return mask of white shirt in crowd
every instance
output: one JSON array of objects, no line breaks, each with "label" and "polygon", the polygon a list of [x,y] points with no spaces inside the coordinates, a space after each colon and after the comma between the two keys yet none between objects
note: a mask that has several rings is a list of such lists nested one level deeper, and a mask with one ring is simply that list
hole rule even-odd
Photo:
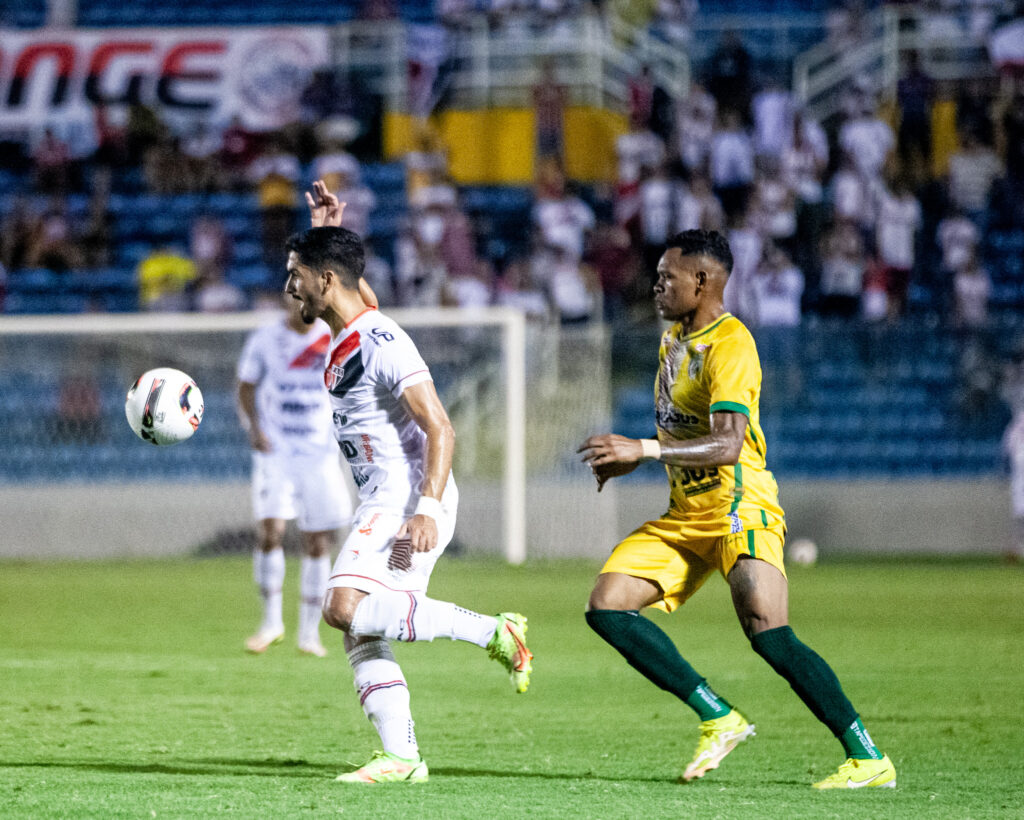
[{"label": "white shirt in crowd", "polygon": [[754,155],[753,146],[749,136],[742,130],[718,131],[713,137],[710,152],[710,175],[714,187],[730,187],[750,184],[754,176]]},{"label": "white shirt in crowd", "polygon": [[992,284],[987,272],[980,268],[957,271],[954,276],[954,289],[957,319],[962,326],[973,328],[980,328],[986,325],[988,318],[988,304],[991,292]]},{"label": "white shirt in crowd", "polygon": [[757,155],[780,158],[792,142],[794,107],[792,95],[789,91],[779,88],[768,88],[756,94],[751,104],[754,122],[754,145]]},{"label": "white shirt in crowd", "polygon": [[651,131],[635,131],[621,135],[617,140],[615,149],[618,162],[618,182],[628,184],[637,182],[645,169],[654,169],[662,163],[665,151],[663,141]]},{"label": "white shirt in crowd", "polygon": [[779,270],[760,269],[754,276],[751,283],[757,303],[757,326],[762,327],[798,327],[801,321],[801,299],[804,288],[804,276],[796,266],[790,265]]},{"label": "white shirt in crowd", "polygon": [[876,242],[880,259],[888,267],[909,270],[913,268],[915,257],[915,237],[922,224],[922,216],[920,204],[912,194],[906,193],[899,195],[883,189],[878,201]]},{"label": "white shirt in crowd", "polygon": [[962,216],[954,216],[941,220],[937,230],[937,239],[942,252],[942,263],[944,268],[949,271],[958,271],[964,269],[973,257],[979,238],[978,229],[972,221]]},{"label": "white shirt in crowd", "polygon": [[717,111],[717,103],[712,95],[700,88],[693,88],[686,99],[678,103],[676,122],[677,129],[678,151],[681,161],[686,168],[692,171],[703,168],[709,152],[713,134]]},{"label": "white shirt in crowd", "polygon": [[879,177],[887,159],[895,144],[895,139],[891,128],[882,120],[872,116],[865,116],[849,120],[841,126],[839,134],[839,145],[852,160],[857,170],[867,178]]},{"label": "white shirt in crowd", "polygon": [[852,168],[842,168],[837,171],[832,180],[831,192],[834,216],[837,221],[851,222],[860,226],[869,227],[874,224],[874,211],[871,201],[868,183],[862,175]]},{"label": "white shirt in crowd", "polygon": [[672,234],[676,219],[677,202],[680,195],[680,185],[672,180],[660,175],[645,180],[640,186],[640,217],[643,240],[649,244],[664,244]]},{"label": "white shirt in crowd", "polygon": [[256,385],[256,406],[261,428],[271,444],[273,452],[287,456],[319,455],[333,445],[329,397],[324,387],[323,370],[330,341],[330,328],[319,319],[303,334],[292,331],[282,319],[253,331],[246,340],[237,367],[237,377],[241,382]]},{"label": "white shirt in crowd", "polygon": [[578,197],[566,196],[559,199],[542,198],[537,201],[534,207],[533,219],[540,231],[543,241],[547,244],[565,248],[578,259],[582,258],[586,234],[595,226],[595,217],[591,208]]}]

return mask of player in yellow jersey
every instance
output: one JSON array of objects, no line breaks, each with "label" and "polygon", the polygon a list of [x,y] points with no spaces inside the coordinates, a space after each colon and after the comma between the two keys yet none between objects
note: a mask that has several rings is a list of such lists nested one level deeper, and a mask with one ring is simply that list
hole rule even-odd
[{"label": "player in yellow jersey", "polygon": [[657,438],[639,440],[613,434],[591,436],[579,449],[601,488],[611,478],[631,472],[644,459],[665,463],[671,498],[669,510],[658,520],[645,523],[617,546],[598,576],[586,613],[588,624],[646,678],[687,703],[701,717],[701,735],[693,758],[680,775],[681,783],[702,777],[743,741],[754,735],[754,726],[715,692],[681,655],[664,631],[638,612],[649,605],[670,612],[685,602],[716,569],[727,579],[739,621],[755,652],[787,681],[811,711],[842,742],[847,758],[836,772],[813,786],[820,789],[895,786],[896,774],[892,762],[878,751],[828,663],[797,638],[788,623],[788,587],[783,561],[785,522],[774,478],[766,468],[764,437],[759,424],[760,366],[754,342],[746,327],[723,309],[723,291],[733,265],[727,240],[714,231],[686,231],[674,237],[659,262],[654,302],[661,317],[674,323],[662,337],[656,392]]}]

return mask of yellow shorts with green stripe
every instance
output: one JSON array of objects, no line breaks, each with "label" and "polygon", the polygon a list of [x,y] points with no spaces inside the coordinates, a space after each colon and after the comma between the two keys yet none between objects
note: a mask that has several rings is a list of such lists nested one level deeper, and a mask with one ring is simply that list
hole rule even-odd
[{"label": "yellow shorts with green stripe", "polygon": [[785,573],[782,555],[786,529],[783,524],[722,535],[707,535],[690,522],[668,517],[645,523],[619,543],[602,568],[601,573],[617,572],[654,581],[663,592],[663,599],[651,605],[670,613],[692,596],[716,569],[726,578],[735,563],[742,555],[763,560]]}]

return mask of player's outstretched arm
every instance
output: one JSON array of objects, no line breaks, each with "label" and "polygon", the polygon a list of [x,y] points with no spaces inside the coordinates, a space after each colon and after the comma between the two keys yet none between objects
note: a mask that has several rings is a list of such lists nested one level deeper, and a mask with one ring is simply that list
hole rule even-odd
[{"label": "player's outstretched arm", "polygon": [[690,467],[714,467],[735,464],[739,459],[747,427],[747,417],[743,413],[728,411],[717,411],[711,414],[709,435],[683,441],[662,434],[660,444],[660,454],[658,460],[668,464]]},{"label": "player's outstretched arm", "polygon": [[426,552],[437,546],[438,534],[436,515],[451,469],[454,451],[455,433],[446,411],[437,394],[432,381],[424,381],[403,390],[401,401],[417,424],[426,433],[425,474],[420,488],[421,500],[416,513],[403,524],[398,534],[399,539],[408,537],[413,552]]},{"label": "player's outstretched arm", "polygon": [[641,440],[630,438],[616,434],[605,434],[590,437],[578,448],[577,453],[583,454],[582,461],[589,466],[597,481],[599,493],[610,478],[627,474],[633,471],[645,457]]}]

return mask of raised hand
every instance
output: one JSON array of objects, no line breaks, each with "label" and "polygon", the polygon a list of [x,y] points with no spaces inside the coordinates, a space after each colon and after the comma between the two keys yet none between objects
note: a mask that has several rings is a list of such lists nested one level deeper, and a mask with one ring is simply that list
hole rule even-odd
[{"label": "raised hand", "polygon": [[346,203],[340,203],[336,195],[331,193],[323,180],[316,180],[313,184],[313,193],[305,192],[306,202],[310,210],[312,228],[326,226],[341,227],[343,214]]}]

